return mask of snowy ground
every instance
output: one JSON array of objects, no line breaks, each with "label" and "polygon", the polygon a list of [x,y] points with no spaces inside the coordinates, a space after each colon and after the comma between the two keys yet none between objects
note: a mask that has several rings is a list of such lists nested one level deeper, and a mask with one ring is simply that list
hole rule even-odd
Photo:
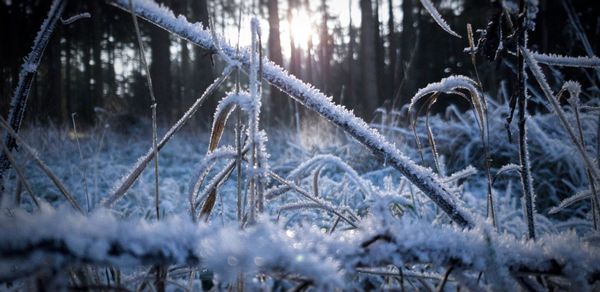
[{"label": "snowy ground", "polygon": [[[83,208],[93,210],[99,207],[100,201],[109,194],[122,176],[126,175],[136,162],[151,146],[151,132],[147,129],[136,130],[129,134],[116,133],[109,128],[102,130],[96,129],[77,133],[80,139],[75,139],[75,131],[52,128],[36,128],[23,131],[22,135],[37,151],[38,156],[47,163],[56,175],[61,178]],[[378,162],[356,143],[347,143],[347,138],[326,125],[308,126],[299,134],[274,130],[274,135],[269,137],[268,150],[273,171],[284,176],[303,162],[315,156],[328,154],[337,156],[357,169],[368,181],[381,181],[384,175],[399,178],[389,169],[369,173],[378,169]],[[189,211],[189,192],[198,174],[197,168],[207,152],[209,134],[204,130],[195,131],[188,130],[176,135],[159,154],[160,178],[161,208],[165,214],[176,214]],[[150,165],[116,207],[126,217],[145,217],[154,212],[154,171]],[[35,193],[47,201],[57,205],[65,203],[59,191],[26,153],[20,151],[17,156]],[[336,167],[330,167],[321,172],[326,185],[334,184],[348,188],[354,188]],[[236,178],[235,173],[221,189],[223,200],[235,200]],[[14,194],[17,178],[15,172],[10,172],[6,186],[6,194]],[[225,134],[222,144],[234,144],[232,130]],[[28,203],[29,197],[24,193],[23,200]],[[226,210],[225,214],[230,214],[233,210]],[[159,130],[160,135],[166,130]]]},{"label": "snowy ground", "polygon": [[[320,165],[319,184],[322,195],[333,197],[335,193],[362,195],[356,184],[367,186],[374,193],[387,192],[405,194],[418,192],[403,181],[398,171],[371,155],[367,149],[321,119],[313,117],[303,123],[300,132],[285,130],[267,130],[270,168],[283,177],[311,158],[324,161],[296,179],[312,192],[315,169]],[[23,137],[36,149],[38,154],[63,181],[85,210],[95,210],[102,199],[108,196],[121,177],[127,174],[137,160],[151,148],[151,133],[148,126],[126,133],[117,133],[110,128],[79,131],[77,140],[74,131],[54,128],[37,128],[24,130]],[[585,189],[586,181],[581,162],[570,158],[574,147],[565,142],[564,133],[553,126],[557,119],[551,115],[537,115],[530,119],[530,149],[538,199],[539,214],[545,215],[563,199]],[[459,193],[468,201],[467,205],[481,214],[485,213],[485,182],[481,143],[472,113],[458,113],[452,106],[446,114],[432,117],[431,125],[440,154],[445,176],[460,175],[456,179],[460,187]],[[207,130],[187,129],[175,136],[160,153],[160,177],[161,209],[168,215],[189,211],[189,193],[198,175],[198,166],[206,154],[209,137]],[[152,217],[154,210],[154,169],[149,165],[116,208],[126,217]],[[400,117],[401,113],[381,113],[370,125],[377,128],[401,150],[415,161],[421,162],[410,127],[398,124],[406,120]],[[500,117],[491,121],[491,148],[494,172],[511,163],[516,163],[517,152],[516,145],[508,143],[503,121],[502,107],[490,115]],[[16,157],[25,169],[25,174],[37,195],[54,204],[65,203],[59,191],[24,151],[19,151]],[[508,171],[499,174],[494,182],[499,208],[508,209],[509,213],[520,211],[518,176]],[[231,219],[235,217],[236,172],[220,189],[219,213]],[[566,210],[568,217],[584,218],[589,210],[587,203],[579,203]],[[16,185],[16,173],[11,171],[6,181],[6,200],[12,200]],[[424,146],[424,166],[435,167],[425,134],[418,134]],[[228,126],[221,145],[234,145],[233,126]],[[353,176],[331,162],[330,155],[348,165]],[[591,137],[595,124],[591,118],[584,120]],[[417,133],[426,133],[424,122],[419,120]],[[29,197],[23,192],[22,199],[28,203]]]},{"label": "snowy ground", "polygon": [[[454,272],[447,287],[476,285],[477,271],[483,271],[487,276],[482,285],[513,287],[510,273],[530,271],[571,275],[571,287],[585,287],[599,270],[600,250],[596,245],[597,235],[593,232],[586,202],[578,202],[555,215],[548,215],[549,208],[540,209],[536,219],[539,238],[535,243],[526,241],[517,176],[509,173],[498,177],[494,190],[500,234],[485,219],[486,195],[479,137],[472,113],[457,113],[450,109],[448,114],[432,117],[432,123],[445,173],[441,179],[476,221],[476,229],[464,230],[450,226],[448,217],[386,162],[379,162],[361,145],[320,119],[306,120],[300,132],[267,129],[270,170],[294,183],[316,198],[316,203],[293,190],[280,194],[276,181],[269,180],[265,186],[265,212],[254,226],[239,232],[236,214],[237,178],[235,173],[220,187],[210,225],[196,225],[190,221],[189,193],[198,175],[198,167],[206,153],[209,135],[205,130],[188,129],[178,134],[160,153],[160,183],[162,222],[155,223],[153,167],[149,166],[123,198],[108,212],[99,207],[120,179],[151,146],[148,126],[124,135],[107,128],[80,132],[77,140],[73,131],[50,128],[34,128],[23,131],[23,136],[67,187],[82,207],[93,215],[83,217],[73,213],[58,190],[27,154],[21,151],[16,155],[35,194],[58,209],[45,211],[31,218],[19,211],[10,211],[10,216],[23,219],[16,226],[6,219],[2,227],[13,235],[0,241],[10,254],[17,254],[23,244],[44,250],[59,263],[66,258],[76,258],[71,264],[88,261],[128,267],[146,264],[144,257],[161,252],[167,264],[198,264],[214,274],[213,282],[221,287],[234,282],[238,272],[243,271],[247,282],[262,288],[293,287],[289,274],[309,279],[318,287],[399,287],[400,282],[391,281],[400,269],[406,274],[406,285],[423,288],[437,284],[450,264],[461,272]],[[544,188],[544,180],[553,181],[544,169],[564,172],[562,178],[576,191],[586,175],[577,170],[582,166],[571,158],[571,146],[562,142],[565,135],[552,126],[554,117],[540,115],[531,118],[531,148],[539,205],[556,206],[565,192],[555,186]],[[384,116],[371,123],[414,160],[420,161],[411,132],[399,124],[392,114],[381,112]],[[498,142],[507,139],[500,119],[492,124],[492,156],[501,161],[494,171],[515,158],[516,145]],[[16,175],[12,170],[7,178],[3,207],[15,204]],[[128,288],[139,284],[140,271],[123,270]],[[258,271],[289,275],[257,282],[254,277]],[[62,247],[59,253],[40,244],[50,237]],[[233,129],[228,127],[221,145],[234,145]],[[173,281],[182,285],[201,285],[200,278],[192,282],[173,276]],[[18,261],[32,265],[33,271],[41,266],[35,259],[16,257]],[[26,193],[22,192],[22,203],[28,211],[34,209]],[[425,165],[432,166],[430,148],[425,145]],[[225,163],[219,162],[208,177],[214,176]],[[116,246],[118,251],[129,251],[135,256],[126,256],[109,248]],[[332,210],[339,212],[350,222],[340,220]]]}]

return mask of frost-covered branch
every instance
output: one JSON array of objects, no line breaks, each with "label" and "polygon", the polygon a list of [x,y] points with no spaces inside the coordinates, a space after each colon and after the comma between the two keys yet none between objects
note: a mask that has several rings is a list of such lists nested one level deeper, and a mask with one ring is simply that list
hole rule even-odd
[{"label": "frost-covered branch", "polygon": [[[31,272],[46,268],[61,269],[85,263],[123,267],[159,264],[184,264],[211,269],[221,282],[233,282],[241,271],[248,280],[258,273],[298,275],[309,279],[320,288],[352,288],[345,278],[370,267],[379,267],[389,264],[401,267],[412,264],[429,263],[439,267],[452,264],[458,269],[476,272],[489,272],[491,268],[501,272],[521,274],[540,274],[560,276],[572,281],[572,287],[584,286],[600,279],[600,249],[585,242],[572,233],[541,235],[537,241],[524,241],[507,234],[488,236],[485,227],[464,230],[446,225],[435,226],[425,221],[392,218],[387,214],[375,214],[363,222],[364,227],[348,232],[339,232],[342,236],[332,236],[322,233],[316,226],[290,230],[261,218],[255,224],[243,230],[234,222],[230,225],[194,223],[186,216],[169,217],[159,223],[142,220],[121,221],[106,211],[99,211],[88,217],[63,210],[45,210],[34,215],[17,210],[11,216],[3,215],[0,221],[0,234],[11,234],[0,238],[0,282],[29,276]],[[381,227],[382,220],[390,224]]]},{"label": "frost-covered branch", "polygon": [[549,210],[549,214],[555,214],[576,203],[580,201],[586,200],[591,198],[592,197],[592,193],[589,189],[585,191],[579,192],[573,195],[568,197],[560,202],[557,206],[553,207]]},{"label": "frost-covered branch", "polygon": [[[474,223],[467,211],[461,206],[459,201],[448,191],[448,187],[442,183],[430,169],[419,166],[402,153],[392,144],[376,131],[370,128],[364,121],[342,106],[333,103],[332,99],[310,85],[299,80],[272,62],[264,59],[262,70],[264,79],[308,108],[318,113],[326,119],[340,127],[368,148],[381,159],[385,159],[391,165],[398,170],[434,202],[455,222],[462,226],[474,226]],[[136,15],[202,47],[210,51],[218,52],[210,31],[204,30],[200,24],[192,24],[183,16],[176,16],[168,9],[148,0],[136,0],[133,4]],[[219,52],[226,55],[240,63],[245,72],[250,72],[251,54],[247,49],[240,50],[238,55],[236,48],[219,38],[220,46]],[[127,0],[106,0],[122,9],[127,10]]]},{"label": "frost-covered branch", "polygon": [[589,57],[581,56],[575,57],[569,56],[565,56],[553,54],[544,54],[535,52],[531,52],[532,56],[537,62],[549,65],[561,66],[570,67],[579,67],[600,68],[600,58],[595,56]]},{"label": "frost-covered branch", "polygon": [[[63,12],[68,0],[54,0],[51,6],[46,19],[44,21],[34,41],[32,49],[28,56],[25,58],[20,71],[17,86],[11,100],[8,121],[11,128],[18,132],[20,128],[25,112],[29,92],[45,49],[50,39],[55,27]],[[10,164],[6,155],[3,151],[0,155],[0,187],[2,184],[2,178],[5,171],[9,169]],[[11,152],[16,146],[15,139],[12,135],[6,134],[3,142]]]},{"label": "frost-covered branch", "polygon": [[[154,92],[152,79],[149,66],[147,62],[144,46],[136,15],[132,12],[131,14],[136,34],[140,59],[144,69],[145,69],[147,85],[151,103],[152,135],[152,146],[154,165],[155,191],[155,202],[156,218],[160,220],[160,189],[159,185],[160,181],[159,174],[159,155],[157,143],[158,138],[157,129],[157,104]],[[129,0],[129,4],[131,11],[133,1]]]},{"label": "frost-covered branch", "polygon": [[456,37],[460,38],[462,37],[455,32],[454,32],[447,23],[442,17],[433,4],[430,0],[420,0],[421,3],[428,12],[439,26],[445,31],[450,34]]},{"label": "frost-covered branch", "polygon": [[259,158],[265,156],[261,154],[262,145],[262,141],[259,137],[259,127],[260,115],[262,104],[262,95],[260,74],[262,74],[262,66],[261,29],[257,18],[251,19],[251,46],[249,70],[249,84],[251,108],[248,119],[248,136],[251,147],[250,162],[247,166],[247,171],[249,175],[250,184],[249,191],[249,223],[255,222],[256,211],[263,212],[263,195],[260,190],[261,176],[260,172],[262,167],[266,165],[266,161]]},{"label": "frost-covered branch", "polygon": [[525,61],[541,88],[546,98],[551,105],[560,120],[563,127],[569,136],[573,144],[575,144],[576,148],[579,152],[586,166],[595,180],[600,180],[600,171],[587,152],[584,146],[577,137],[574,130],[567,119],[566,114],[560,105],[556,97],[552,91],[541,69],[529,50],[522,47],[520,49],[523,55]]},{"label": "frost-covered branch", "polygon": [[88,12],[84,12],[70,17],[66,19],[60,19],[62,23],[62,24],[67,25],[71,24],[79,20],[86,18],[91,18],[91,14]]},{"label": "frost-covered branch", "polygon": [[[341,282],[337,271],[338,267],[334,261],[326,259],[326,251],[319,251],[317,242],[306,244],[302,247],[292,244],[300,239],[286,235],[284,230],[270,223],[265,223],[250,227],[241,232],[236,224],[224,227],[219,225],[195,224],[186,215],[167,218],[159,223],[150,223],[144,220],[130,221],[120,221],[106,211],[97,211],[90,218],[58,210],[47,210],[36,215],[32,216],[16,210],[12,217],[3,216],[0,225],[0,234],[11,234],[0,238],[0,282],[28,276],[31,272],[46,268],[65,268],[72,265],[87,263],[120,267],[161,264],[169,265],[180,264],[195,265],[209,268],[225,282],[235,279],[237,273],[243,271],[251,278],[257,273],[268,271],[274,273],[300,274],[310,278],[318,285],[340,286]],[[311,235],[305,234],[309,237],[316,236],[316,231]],[[304,256],[298,261],[298,255]]]}]

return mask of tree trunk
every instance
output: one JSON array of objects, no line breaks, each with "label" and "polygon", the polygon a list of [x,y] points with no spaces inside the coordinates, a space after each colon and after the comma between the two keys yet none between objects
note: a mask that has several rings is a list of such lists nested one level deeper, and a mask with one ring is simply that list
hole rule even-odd
[{"label": "tree trunk", "polygon": [[349,35],[348,54],[347,58],[348,68],[348,74],[346,94],[347,96],[346,100],[348,105],[352,105],[356,104],[355,92],[355,88],[354,86],[356,78],[355,79],[354,60],[355,46],[356,32],[353,26],[352,21],[352,0],[348,0],[349,18]]},{"label": "tree trunk", "polygon": [[[280,66],[283,66],[283,59],[281,45],[279,22],[280,24],[278,0],[268,0],[268,14],[269,28],[268,51],[270,60]],[[271,86],[270,89],[270,97],[266,104],[267,108],[282,109],[287,108],[287,101],[284,95],[276,88]],[[279,111],[271,111],[270,121],[275,120],[274,114]],[[285,112],[280,112],[281,116],[285,114]]]},{"label": "tree trunk", "polygon": [[[191,91],[188,91],[188,95],[183,97],[184,108],[191,105],[196,98],[202,94],[205,88],[207,88],[214,78],[213,68],[210,53],[206,50],[195,46],[193,52],[194,59],[192,68],[190,74],[193,78],[189,84],[191,87]],[[205,28],[209,28],[209,17],[207,0],[195,0],[191,2],[191,9],[193,20],[201,22]],[[216,106],[216,102],[214,99],[210,99],[205,103],[206,108],[210,109]]]},{"label": "tree trunk", "polygon": [[[188,93],[187,87],[191,84],[192,79],[189,77],[190,67],[190,52],[187,46],[187,40],[183,39],[179,39],[179,45],[181,52],[179,56],[179,60],[175,62],[173,74],[174,84],[173,92],[174,96],[171,109],[172,116],[177,117],[181,116],[186,110],[188,105],[184,101]],[[171,8],[176,15],[183,15],[187,16],[189,12],[189,1],[174,1]]]},{"label": "tree trunk", "polygon": [[[384,57],[385,59],[384,42],[381,32],[381,24],[379,14],[379,0],[375,0],[374,19],[375,42],[376,62],[375,66],[376,70],[377,86],[379,95],[379,99],[387,98],[387,85],[384,81],[385,75],[385,64]],[[377,106],[381,106],[381,100],[378,100]]]},{"label": "tree trunk", "polygon": [[[293,75],[301,79],[301,69],[299,65],[299,52],[295,44],[294,38],[290,33],[290,59],[288,67],[288,71]],[[299,118],[300,114],[298,105],[293,102],[289,102],[288,107],[291,113],[290,116],[290,125],[294,124],[296,129],[300,129],[300,123]],[[287,19],[290,28],[292,24],[293,12],[292,14],[293,9],[297,8],[297,0],[288,0]]]},{"label": "tree trunk", "polygon": [[189,79],[190,73],[190,52],[187,46],[187,41],[183,39],[180,40],[181,52],[181,73],[179,77],[182,81],[180,89],[180,97],[178,107],[178,116],[183,114],[187,109],[190,105],[186,101],[192,99],[191,92],[188,88],[192,83],[193,80]]},{"label": "tree trunk", "polygon": [[[160,28],[156,27],[150,27],[150,37],[151,57],[150,72],[157,104],[157,113],[170,121],[173,118],[169,115],[172,104],[172,97],[171,86],[172,82],[170,52],[170,39],[169,34]],[[163,4],[168,5],[170,1],[163,1]]]},{"label": "tree trunk", "polygon": [[332,56],[332,48],[329,35],[328,29],[328,25],[329,15],[327,9],[328,9],[327,5],[326,0],[322,0],[321,11],[322,9],[322,22],[320,32],[320,45],[321,79],[321,88],[324,93],[329,94],[331,93],[331,87],[330,83],[331,71],[330,69]]},{"label": "tree trunk", "polygon": [[[61,118],[63,122],[69,120],[71,108],[71,81],[72,83],[71,74],[71,41],[69,37],[65,37],[65,42],[63,48],[65,52],[64,74],[63,87],[63,95],[61,99]],[[65,33],[66,35],[70,35],[69,33]],[[66,27],[65,30],[69,30]]]},{"label": "tree trunk", "polygon": [[402,98],[409,99],[411,94],[414,93],[414,83],[410,76],[409,77],[410,68],[417,43],[417,29],[415,26],[415,14],[412,12],[416,4],[414,0],[403,0],[402,3],[403,18],[399,61],[397,71],[399,72],[397,82],[398,86],[395,93],[394,104],[399,103],[398,107],[403,103]]},{"label": "tree trunk", "polygon": [[[103,59],[101,58],[103,34],[105,28],[104,23],[104,16],[102,12],[104,5],[98,1],[91,1],[91,9],[94,13],[94,17],[92,18],[92,22],[93,62],[93,70],[92,77],[94,81],[92,85],[93,89],[93,99],[92,104],[93,108],[103,106],[104,92]],[[94,116],[90,117],[92,122],[94,122]],[[92,110],[92,114],[96,113]]]},{"label": "tree trunk", "polygon": [[61,77],[62,73],[61,58],[60,29],[57,29],[50,45],[48,49],[47,63],[48,68],[45,75],[48,85],[47,90],[48,88],[47,94],[41,96],[41,100],[37,101],[39,105],[46,105],[39,108],[39,116],[44,116],[50,121],[55,121],[59,123],[63,123],[67,120],[60,120],[61,116],[62,93],[61,88]]},{"label": "tree trunk", "polygon": [[[92,48],[93,38],[91,34],[86,34],[85,40],[86,40],[85,44],[82,46],[83,50],[83,56],[84,70],[82,84],[82,89],[86,94],[83,101],[80,105],[78,112],[78,114],[85,118],[83,121],[88,124],[92,123],[93,110],[94,104],[94,100],[91,82],[92,76]],[[87,23],[85,26],[86,28],[85,30],[89,32],[93,29],[91,23]]]},{"label": "tree trunk", "polygon": [[[104,39],[106,43],[107,61],[104,68],[105,72],[105,81],[107,92],[105,96],[104,104],[110,104],[116,103],[117,99],[118,86],[116,78],[116,74],[114,65],[116,57],[115,56],[115,25],[111,22],[107,22],[105,26],[106,30]],[[107,109],[112,110],[116,109],[115,106]],[[105,99],[108,98],[109,100]]]},{"label": "tree trunk", "polygon": [[365,100],[361,103],[365,105],[363,112],[365,116],[371,115],[378,105],[379,103],[378,99],[379,95],[376,63],[377,65],[376,38],[376,21],[374,18],[371,0],[360,0],[361,14],[361,34],[360,39],[361,50],[360,54],[361,68],[361,75],[362,91],[361,98]]},{"label": "tree trunk", "polygon": [[[314,46],[312,40],[312,38],[309,38],[308,43],[307,49],[306,66],[307,66],[306,71],[306,76],[303,80],[312,84],[314,84],[318,77],[317,78],[317,73],[313,67],[314,59],[313,55],[314,51]],[[320,89],[323,89],[322,85]]]},{"label": "tree trunk", "polygon": [[[290,62],[288,70],[297,77],[302,77],[300,63],[300,54],[299,50],[296,46],[294,37],[290,33],[290,45],[291,51]],[[288,8],[287,15],[288,21],[291,28],[293,16],[292,10],[297,8],[297,0],[288,0]]]},{"label": "tree trunk", "polygon": [[388,75],[386,79],[388,83],[388,94],[393,94],[396,89],[395,83],[396,75],[397,49],[395,32],[394,13],[393,0],[388,0],[388,54],[389,64]]},{"label": "tree trunk", "polygon": [[280,22],[279,15],[278,0],[268,0],[268,12],[269,30],[268,51],[270,60],[280,66],[283,66],[283,59],[281,47],[280,35],[279,22]]}]

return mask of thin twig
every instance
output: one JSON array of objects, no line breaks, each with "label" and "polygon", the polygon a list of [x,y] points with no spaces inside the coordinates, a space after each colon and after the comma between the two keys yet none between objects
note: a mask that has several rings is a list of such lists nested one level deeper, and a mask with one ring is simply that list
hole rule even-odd
[{"label": "thin twig", "polygon": [[[323,202],[322,202],[310,194],[300,187],[293,183],[281,177],[275,173],[269,170],[267,172],[270,177],[282,184],[286,185],[290,187],[307,199],[308,199],[320,205],[323,205]],[[341,218],[355,228],[358,228],[358,225],[351,220],[346,217],[336,210],[324,205],[325,209]]]},{"label": "thin twig", "polygon": [[[517,50],[517,57],[518,69],[517,76],[518,82],[516,95],[518,98],[518,120],[519,138],[518,136],[519,161],[521,168],[521,173],[520,171],[522,191],[524,198],[524,203],[525,218],[527,222],[528,234],[528,239],[536,239],[534,214],[535,206],[535,196],[533,186],[527,140],[527,126],[526,122],[527,110],[527,88],[526,90],[527,75],[525,71],[525,62],[522,50]],[[518,46],[525,46],[527,38],[526,21],[525,15],[527,13],[525,1],[520,0],[520,20],[519,27],[521,31],[517,33],[517,40]]]},{"label": "thin twig", "polygon": [[[234,67],[230,66],[225,68],[221,76],[216,79],[194,103],[182,117],[168,131],[157,145],[158,151],[160,151],[172,137],[177,132],[187,123],[208,97],[214,93],[232,72]],[[110,207],[115,202],[122,197],[125,193],[137,179],[150,161],[154,156],[154,149],[150,149],[145,155],[138,160],[139,161],[130,172],[118,186],[115,190],[103,203],[104,207]]]},{"label": "thin twig", "polygon": [[35,195],[32,188],[20,166],[16,163],[16,161],[8,148],[4,143],[0,143],[2,149],[8,160],[11,164],[13,167],[19,178],[19,182],[22,183],[30,196],[36,207],[39,209],[40,207],[38,200]]},{"label": "thin twig", "polygon": [[[485,135],[481,136],[485,154],[485,163],[487,183],[487,217],[492,219],[493,228],[497,228],[497,222],[495,212],[495,208],[492,187],[493,182],[491,174],[491,158],[489,149],[490,145],[489,138],[489,120],[487,111],[488,111],[485,99],[485,94],[482,94],[482,100],[485,119],[485,129]],[[475,45],[471,23],[467,23],[468,40],[471,51],[471,60],[476,76],[479,87],[483,92],[483,85],[480,78],[477,67],[475,51]]]},{"label": "thin twig", "polygon": [[454,265],[450,265],[450,266],[446,271],[442,279],[436,289],[437,292],[439,292],[444,291],[444,287],[448,280],[449,276],[452,271],[454,267]]},{"label": "thin twig", "polygon": [[73,208],[82,213],[84,213],[80,206],[74,198],[66,188],[64,184],[51,170],[38,156],[35,150],[24,141],[8,123],[4,118],[0,116],[0,126],[5,129],[8,133],[14,137],[15,141],[25,149],[34,159],[36,163],[52,181],[62,194],[73,207]]},{"label": "thin twig", "polygon": [[155,188],[155,207],[157,220],[160,220],[160,204],[159,181],[159,156],[157,144],[157,125],[156,119],[157,103],[154,94],[150,70],[145,57],[145,52],[138,23],[136,14],[134,13],[132,0],[129,0],[129,6],[133,21],[139,48],[140,58],[145,69],[149,93],[151,100],[152,122],[152,144],[154,160]]},{"label": "thin twig", "polygon": [[84,158],[79,139],[79,135],[77,130],[76,123],[75,119],[76,113],[72,113],[71,116],[73,127],[74,134],[80,158],[81,168],[84,186],[84,190],[86,197],[87,212],[89,213],[91,209],[88,184],[87,180],[86,163],[85,164],[83,160]]},{"label": "thin twig", "polygon": [[[8,125],[18,133],[25,113],[28,97],[33,81],[46,47],[56,26],[56,22],[60,19],[68,0],[54,0],[48,13],[47,17],[42,24],[40,30],[34,40],[33,48],[24,60],[22,65],[17,86],[11,99],[10,108],[8,119]],[[3,151],[0,155],[0,197],[2,196],[3,182],[3,176],[5,171],[9,169],[10,164],[5,153]],[[16,148],[15,137],[7,133],[4,138],[4,142],[10,151]]]},{"label": "thin twig", "polygon": [[[594,230],[598,230],[598,215],[600,212],[600,206],[598,200],[599,199],[597,190],[596,185],[590,170],[586,168],[586,174],[590,185],[590,189],[592,194],[591,198],[592,212]],[[583,128],[581,120],[580,113],[579,101],[577,96],[571,96],[569,102],[571,103],[576,119],[576,123],[579,135],[581,145],[585,145],[585,141],[583,132]],[[557,98],[560,99],[560,91]]]}]

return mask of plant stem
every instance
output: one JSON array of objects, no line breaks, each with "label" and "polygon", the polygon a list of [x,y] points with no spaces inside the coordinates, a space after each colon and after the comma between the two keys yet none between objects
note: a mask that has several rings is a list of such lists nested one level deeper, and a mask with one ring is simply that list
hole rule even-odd
[{"label": "plant stem", "polygon": [[[232,72],[233,68],[234,67],[230,66],[223,71],[222,75],[217,78],[194,103],[188,110],[169,130],[163,137],[157,146],[157,150],[160,151],[172,137],[177,132],[187,123],[208,97],[216,91]],[[145,155],[138,160],[139,161],[111,195],[103,202],[104,207],[109,207],[116,201],[122,197],[125,193],[137,179],[147,165],[153,158],[155,153],[152,147]]]},{"label": "plant stem", "polygon": [[[531,173],[527,140],[527,127],[526,122],[527,100],[526,82],[527,76],[525,70],[525,61],[519,49],[517,55],[518,70],[517,74],[518,80],[517,104],[518,108],[518,125],[519,135],[518,139],[519,151],[519,161],[521,168],[520,174],[522,191],[524,198],[524,213],[527,224],[528,238],[534,240],[536,236],[535,233],[534,210],[535,198]],[[517,34],[517,42],[520,47],[524,47],[527,41],[526,20],[526,6],[523,0],[520,1],[520,20],[519,29],[523,30]]]},{"label": "plant stem", "polygon": [[38,156],[33,148],[26,143],[21,138],[14,129],[12,129],[6,120],[0,116],[0,127],[4,128],[15,140],[21,146],[31,155],[38,166],[50,179],[59,190],[63,196],[67,199],[74,209],[75,209],[83,214],[83,211],[80,206],[75,199],[71,194],[66,188],[64,184],[51,170]]},{"label": "plant stem", "polygon": [[[17,86],[11,99],[8,121],[8,125],[18,134],[25,113],[28,97],[33,81],[46,47],[56,26],[57,21],[60,19],[68,0],[54,0],[48,13],[47,17],[44,21],[34,41],[32,49],[22,64]],[[11,167],[6,152],[0,152],[0,199],[2,196],[4,187],[3,182],[4,173]],[[3,143],[9,148],[9,152],[16,148],[16,141],[13,135],[6,133]]]},{"label": "plant stem", "polygon": [[140,58],[146,72],[147,84],[151,100],[152,122],[152,149],[154,158],[155,190],[155,207],[157,220],[160,220],[160,204],[159,181],[159,158],[157,142],[157,131],[156,116],[157,104],[155,99],[150,70],[145,57],[145,52],[138,23],[137,18],[133,10],[132,0],[129,0],[129,7],[131,12],[139,48]]}]

